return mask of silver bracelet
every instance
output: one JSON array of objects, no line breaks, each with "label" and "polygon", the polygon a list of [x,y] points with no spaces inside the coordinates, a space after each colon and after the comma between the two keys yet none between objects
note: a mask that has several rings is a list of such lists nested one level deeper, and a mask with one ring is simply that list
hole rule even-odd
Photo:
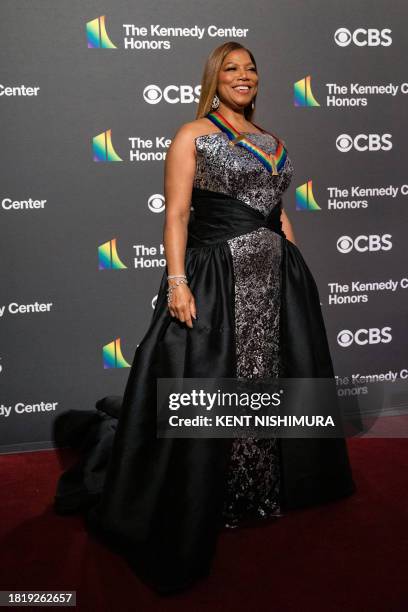
[{"label": "silver bracelet", "polygon": [[168,274],[167,279],[180,278],[187,278],[185,274],[180,274],[182,275],[169,275]]},{"label": "silver bracelet", "polygon": [[167,290],[167,300],[168,304],[170,304],[172,296],[173,291],[175,287],[179,286],[181,284],[187,284],[188,286],[188,282],[186,278],[182,278],[180,277],[178,281],[177,280],[173,286],[169,286]]}]

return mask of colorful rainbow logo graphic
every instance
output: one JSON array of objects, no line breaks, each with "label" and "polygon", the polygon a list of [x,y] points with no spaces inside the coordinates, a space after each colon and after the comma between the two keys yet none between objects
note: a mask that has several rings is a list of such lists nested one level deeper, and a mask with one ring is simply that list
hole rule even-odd
[{"label": "colorful rainbow logo graphic", "polygon": [[86,23],[86,28],[88,48],[102,48],[106,49],[108,48],[113,49],[117,48],[110,39],[107,33],[106,29],[105,20],[106,16],[101,16]]},{"label": "colorful rainbow logo graphic", "polygon": [[121,260],[118,255],[117,250],[116,237],[98,247],[98,254],[99,270],[116,269],[126,269],[127,267]]},{"label": "colorful rainbow logo graphic", "polygon": [[296,210],[321,210],[320,206],[317,203],[313,195],[312,180],[309,181],[300,186],[296,190]]},{"label": "colorful rainbow logo graphic", "polygon": [[309,75],[304,78],[294,83],[294,105],[298,107],[315,107],[320,105],[315,98],[312,92],[311,85],[311,76]]},{"label": "colorful rainbow logo graphic", "polygon": [[130,365],[123,356],[121,348],[121,340],[122,339],[118,338],[113,341],[103,346],[103,365],[104,369],[123,368],[130,367]]},{"label": "colorful rainbow logo graphic", "polygon": [[111,135],[111,131],[110,129],[94,137],[92,143],[93,161],[100,162],[118,162],[123,161],[121,157],[117,154],[112,144]]}]

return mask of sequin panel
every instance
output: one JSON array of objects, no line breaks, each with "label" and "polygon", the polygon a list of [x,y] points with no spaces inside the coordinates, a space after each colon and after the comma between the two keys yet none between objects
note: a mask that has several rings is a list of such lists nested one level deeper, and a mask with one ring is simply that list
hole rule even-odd
[{"label": "sequin panel", "polygon": [[[248,378],[265,377],[276,377],[279,373],[279,331],[281,236],[265,228],[260,229],[228,240],[234,264],[237,367],[237,375]],[[279,460],[277,439],[259,439],[253,438],[238,438],[233,441],[227,480],[227,489],[223,513],[225,522],[230,526],[238,525],[243,520],[258,518],[266,518],[279,512]]]},{"label": "sequin panel", "polygon": [[[281,195],[289,185],[293,172],[292,163],[288,155],[279,176],[274,176],[264,167],[260,161],[245,148],[238,146],[230,146],[227,135],[221,132],[217,132],[196,137],[196,148],[197,156],[194,186],[200,188],[228,194],[248,204],[267,215],[278,202]],[[246,134],[247,138],[269,153],[276,152],[276,141],[270,134]]]}]

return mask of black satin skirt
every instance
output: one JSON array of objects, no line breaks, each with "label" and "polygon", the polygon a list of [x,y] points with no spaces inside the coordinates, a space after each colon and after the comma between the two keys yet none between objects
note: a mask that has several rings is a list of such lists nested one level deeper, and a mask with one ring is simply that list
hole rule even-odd
[{"label": "black satin skirt", "polygon": [[[79,447],[82,459],[61,475],[57,485],[54,507],[58,514],[84,513],[88,529],[125,557],[139,577],[160,594],[185,589],[198,578],[208,575],[222,521],[226,475],[232,439],[156,438],[156,378],[234,378],[236,374],[234,311],[234,272],[231,254],[226,240],[264,226],[282,235],[282,271],[280,331],[281,377],[328,378],[334,374],[316,283],[298,248],[285,237],[281,227],[279,206],[267,217],[239,200],[207,190],[194,189],[185,262],[186,273],[196,301],[199,316],[192,329],[170,316],[167,306],[167,268],[163,274],[151,323],[135,353],[123,397],[109,396],[98,401],[94,411],[69,411],[58,418],[54,427],[57,445]],[[352,494],[355,489],[344,438],[288,438],[279,440],[281,509],[289,510],[327,502]]]}]

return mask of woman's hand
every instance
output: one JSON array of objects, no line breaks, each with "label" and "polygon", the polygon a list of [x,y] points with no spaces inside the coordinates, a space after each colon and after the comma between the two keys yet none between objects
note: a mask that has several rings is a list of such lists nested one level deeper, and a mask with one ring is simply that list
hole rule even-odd
[{"label": "woman's hand", "polygon": [[168,281],[169,286],[173,286],[171,297],[171,301],[168,306],[171,316],[175,317],[182,322],[186,323],[188,327],[193,328],[192,316],[196,320],[196,308],[194,296],[186,283],[183,283],[176,286],[174,282]]}]

